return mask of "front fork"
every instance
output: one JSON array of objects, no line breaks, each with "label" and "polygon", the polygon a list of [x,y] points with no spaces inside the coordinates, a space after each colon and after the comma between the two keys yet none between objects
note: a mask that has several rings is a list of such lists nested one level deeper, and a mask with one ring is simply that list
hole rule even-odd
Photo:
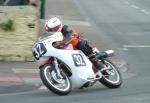
[{"label": "front fork", "polygon": [[56,71],[57,77],[61,79],[64,77],[61,75],[59,66],[58,62],[56,58],[55,57],[53,63],[55,64],[53,65]]}]

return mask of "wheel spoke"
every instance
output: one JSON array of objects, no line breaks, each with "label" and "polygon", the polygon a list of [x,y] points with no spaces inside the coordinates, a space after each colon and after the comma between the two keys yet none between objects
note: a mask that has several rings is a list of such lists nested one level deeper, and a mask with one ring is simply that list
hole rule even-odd
[{"label": "wheel spoke", "polygon": [[102,71],[103,77],[108,81],[114,83],[119,81],[119,75],[114,66],[112,65],[110,65],[112,64],[106,61],[106,67],[110,67],[109,68]]},{"label": "wheel spoke", "polygon": [[[67,88],[68,84],[68,82],[65,76],[65,78],[59,78],[55,72],[56,71],[51,71],[50,75],[51,73],[51,78],[49,78],[53,80],[51,80],[53,85],[60,89],[64,89]],[[55,73],[52,73],[53,72]],[[56,82],[53,82],[54,81]]]}]

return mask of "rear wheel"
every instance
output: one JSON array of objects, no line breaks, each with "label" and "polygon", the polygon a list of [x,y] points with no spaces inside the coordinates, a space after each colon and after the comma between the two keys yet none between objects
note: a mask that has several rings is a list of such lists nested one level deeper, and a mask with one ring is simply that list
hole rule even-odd
[{"label": "rear wheel", "polygon": [[100,80],[101,83],[106,86],[110,88],[116,88],[120,87],[122,83],[122,79],[121,74],[117,67],[109,60],[108,59],[104,59],[104,64],[105,62],[106,69],[102,70],[104,69],[101,70],[102,76],[102,78]]},{"label": "rear wheel", "polygon": [[59,77],[57,74],[55,69],[50,65],[47,65],[43,66],[40,70],[40,76],[42,81],[47,88],[53,92],[59,95],[66,95],[71,92],[72,86],[70,79],[66,73],[62,70],[60,70],[61,72],[62,77]]}]

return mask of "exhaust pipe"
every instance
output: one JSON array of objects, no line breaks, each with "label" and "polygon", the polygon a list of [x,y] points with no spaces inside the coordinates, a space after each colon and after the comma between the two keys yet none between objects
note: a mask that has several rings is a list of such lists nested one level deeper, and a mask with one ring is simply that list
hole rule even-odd
[{"label": "exhaust pipe", "polygon": [[108,57],[110,57],[114,55],[114,50],[108,50],[104,52],[106,53]]},{"label": "exhaust pipe", "polygon": [[105,58],[110,57],[114,55],[114,50],[106,50],[108,51],[101,52],[98,56],[98,58]]}]

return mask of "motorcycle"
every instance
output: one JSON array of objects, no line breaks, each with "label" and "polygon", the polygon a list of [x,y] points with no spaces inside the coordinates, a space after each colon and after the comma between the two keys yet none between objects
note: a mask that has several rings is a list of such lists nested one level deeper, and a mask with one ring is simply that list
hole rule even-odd
[{"label": "motorcycle", "polygon": [[59,95],[65,95],[69,94],[72,90],[74,88],[80,89],[92,86],[98,81],[109,88],[119,88],[122,83],[122,78],[120,73],[117,67],[108,59],[107,58],[112,56],[115,52],[112,50],[110,50],[99,53],[99,55],[92,55],[91,57],[96,59],[103,64],[105,68],[97,69],[94,64],[81,50],[75,50],[71,44],[69,44],[63,49],[59,49],[55,47],[54,48],[54,43],[63,39],[62,33],[61,32],[57,32],[52,35],[41,39],[33,46],[33,50],[32,51],[35,58],[35,60],[39,67],[40,71],[40,76],[43,83],[48,89],[55,93]]}]

